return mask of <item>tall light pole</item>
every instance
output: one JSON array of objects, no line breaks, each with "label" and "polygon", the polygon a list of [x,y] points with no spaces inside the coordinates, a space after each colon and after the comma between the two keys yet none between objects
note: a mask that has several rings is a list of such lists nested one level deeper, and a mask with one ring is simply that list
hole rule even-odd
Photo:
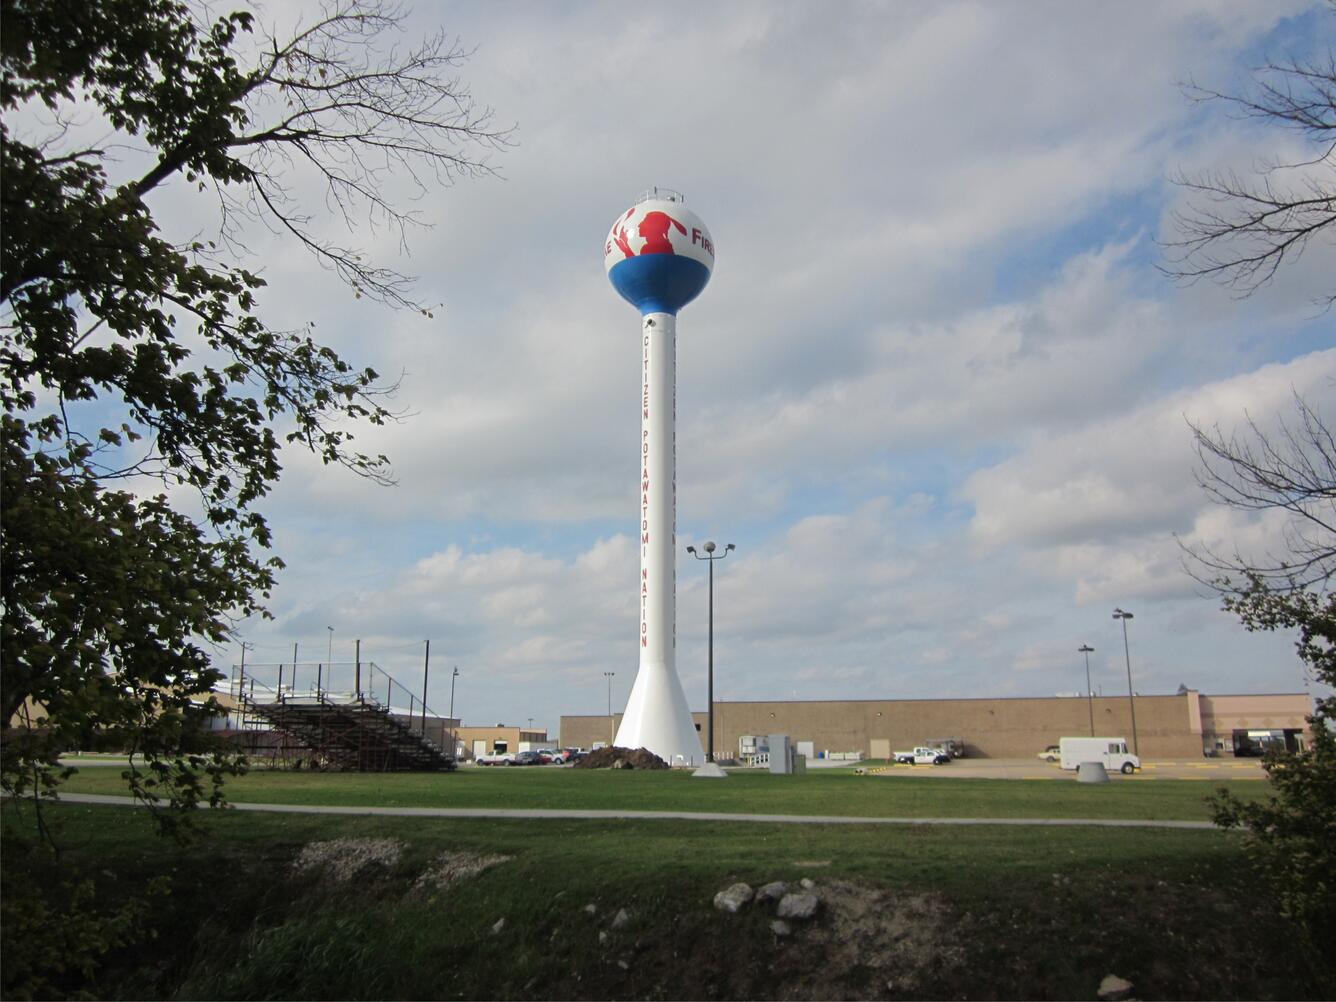
[{"label": "tall light pole", "polygon": [[713,563],[726,557],[736,546],[731,543],[727,544],[723,553],[715,556],[716,544],[712,541],[708,541],[701,546],[705,553],[704,557],[698,553],[693,545],[685,549],[697,559],[707,561],[709,566],[709,580],[707,666],[708,710],[707,714],[708,726],[706,760],[710,763],[714,763],[714,706],[713,683]]},{"label": "tall light pole", "polygon": [[327,626],[328,636],[328,646],[327,665],[332,665],[332,641],[334,630],[333,626]]},{"label": "tall light pole", "polygon": [[457,666],[453,666],[451,681],[451,690],[449,716],[450,717],[452,732],[452,755],[458,755],[457,723],[454,717],[455,680],[459,677],[460,672]]},{"label": "tall light pole", "polygon": [[[425,738],[426,730],[426,723],[428,683],[430,648],[430,638],[424,641],[425,646],[424,655],[424,669],[423,686],[422,709],[422,729],[421,733]],[[410,718],[409,722],[411,728],[411,700],[410,703]]]},{"label": "tall light pole", "polygon": [[246,714],[245,691],[246,680],[245,673],[245,658],[248,650],[254,650],[254,644],[246,641],[240,641],[241,653],[237,697],[237,705],[241,712],[241,729],[245,731]]},{"label": "tall light pole", "polygon": [[1139,758],[1139,749],[1135,711],[1134,691],[1130,667],[1130,652],[1128,644],[1127,621],[1133,618],[1133,614],[1116,607],[1112,618],[1121,620],[1124,634],[1125,655],[1129,690],[1129,701],[1132,723],[1134,752]]},{"label": "tall light pole", "polygon": [[604,676],[607,681],[607,713],[609,718],[610,730],[610,743],[615,744],[615,740],[613,726],[613,719],[611,705],[611,687],[612,679],[615,675],[615,672],[603,672]]},{"label": "tall light pole", "polygon": [[1094,649],[1086,644],[1084,644],[1077,650],[1085,655],[1085,664],[1087,680],[1087,695],[1090,719],[1090,729],[1091,737],[1095,736],[1093,709],[1093,695],[1091,687],[1089,660],[1089,655]]}]

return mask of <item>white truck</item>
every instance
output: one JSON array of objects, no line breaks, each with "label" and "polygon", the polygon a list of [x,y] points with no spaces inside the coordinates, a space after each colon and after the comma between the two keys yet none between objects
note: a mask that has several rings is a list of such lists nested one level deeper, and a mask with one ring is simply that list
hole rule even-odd
[{"label": "white truck", "polygon": [[1129,752],[1125,737],[1095,737],[1091,738],[1063,737],[1059,741],[1060,757],[1060,767],[1065,770],[1075,770],[1083,762],[1101,762],[1109,772],[1117,771],[1129,775],[1141,768],[1140,758]]},{"label": "white truck", "polygon": [[950,762],[950,755],[940,747],[918,746],[911,750],[893,752],[893,760],[897,763],[901,763],[913,765],[924,764],[946,764]]}]

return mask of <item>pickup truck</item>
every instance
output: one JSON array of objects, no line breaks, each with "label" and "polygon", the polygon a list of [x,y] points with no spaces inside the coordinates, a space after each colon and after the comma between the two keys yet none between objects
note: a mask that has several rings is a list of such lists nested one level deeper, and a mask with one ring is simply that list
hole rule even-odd
[{"label": "pickup truck", "polygon": [[941,748],[922,746],[906,751],[897,751],[893,753],[894,762],[913,765],[922,764],[946,764],[951,761],[950,756]]},{"label": "pickup truck", "polygon": [[478,766],[508,766],[513,765],[514,755],[510,753],[506,753],[494,752],[481,754],[476,756],[475,761]]}]

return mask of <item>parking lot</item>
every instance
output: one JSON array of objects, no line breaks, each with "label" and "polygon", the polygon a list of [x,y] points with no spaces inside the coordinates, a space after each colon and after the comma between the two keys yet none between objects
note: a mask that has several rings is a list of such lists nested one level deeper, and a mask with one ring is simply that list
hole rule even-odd
[{"label": "parking lot", "polygon": [[[1075,780],[1075,771],[1063,771],[1057,764],[1034,759],[980,759],[962,758],[942,766],[867,766],[870,774],[878,775],[915,776],[925,778],[981,778],[1031,780]],[[1152,760],[1144,762],[1142,770],[1131,776],[1111,773],[1113,781],[1190,780],[1241,780],[1265,778],[1260,759],[1221,758],[1193,760]]]}]

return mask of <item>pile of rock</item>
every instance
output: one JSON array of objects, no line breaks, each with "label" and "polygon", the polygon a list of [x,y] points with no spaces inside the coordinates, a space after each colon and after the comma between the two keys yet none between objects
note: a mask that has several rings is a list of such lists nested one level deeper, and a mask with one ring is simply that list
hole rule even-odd
[{"label": "pile of rock", "polygon": [[813,880],[803,878],[798,890],[791,890],[790,885],[783,881],[772,881],[755,890],[750,885],[741,882],[733,884],[716,894],[713,900],[715,909],[732,914],[738,913],[751,902],[764,906],[774,901],[776,918],[770,922],[771,931],[780,938],[792,935],[794,922],[805,922],[815,918],[820,904]]},{"label": "pile of rock", "polygon": [[454,883],[477,876],[487,869],[511,860],[511,856],[500,854],[480,854],[463,851],[446,851],[437,857],[428,869],[419,876],[415,883],[415,888],[444,890]]},{"label": "pile of rock", "polygon": [[669,769],[669,764],[646,748],[630,749],[614,746],[609,746],[591,752],[574,764],[576,768],[600,769],[604,768],[621,769]]},{"label": "pile of rock", "polygon": [[348,882],[371,866],[386,870],[398,864],[405,844],[391,838],[341,838],[335,840],[311,842],[302,848],[292,866],[298,873],[323,867],[328,878],[337,883]]},{"label": "pile of rock", "polygon": [[1131,999],[1134,991],[1134,985],[1130,982],[1113,974],[1109,974],[1102,980],[1097,993],[1097,998],[1103,1002],[1120,1002]]}]

